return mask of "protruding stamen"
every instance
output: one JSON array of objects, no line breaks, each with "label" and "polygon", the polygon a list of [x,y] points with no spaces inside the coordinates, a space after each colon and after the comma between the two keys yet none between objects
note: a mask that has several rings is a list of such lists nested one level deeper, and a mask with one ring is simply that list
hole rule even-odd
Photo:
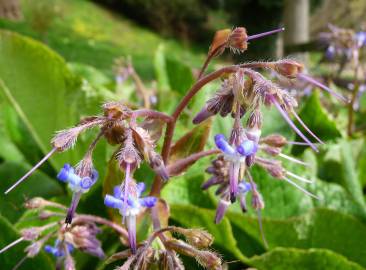
[{"label": "protruding stamen", "polygon": [[299,73],[297,76],[298,78],[310,83],[320,88],[321,89],[326,91],[340,100],[346,103],[349,103],[349,100],[331,89],[325,85],[314,79],[302,73]]},{"label": "protruding stamen", "polygon": [[238,182],[239,178],[240,164],[236,162],[234,162],[231,167],[230,170],[229,174],[230,180],[230,199],[232,203],[234,203],[236,199],[236,197],[238,190]]},{"label": "protruding stamen", "polygon": [[135,254],[136,252],[137,243],[136,242],[136,216],[132,215],[129,215],[126,220],[128,232],[129,243],[131,250],[132,254]]},{"label": "protruding stamen", "polygon": [[307,132],[321,144],[324,144],[324,142],[315,135],[307,126],[302,120],[297,113],[293,110],[292,109],[292,114],[294,115],[297,120]]},{"label": "protruding stamen", "polygon": [[[304,142],[290,141],[288,142],[287,143],[287,144],[292,145],[304,146],[308,146],[308,143]],[[314,145],[317,145],[317,143],[314,143]]]},{"label": "protruding stamen", "polygon": [[311,193],[294,182],[288,178],[287,177],[283,177],[285,178],[281,178],[290,184],[294,186],[307,195],[316,199],[320,200],[319,197],[318,197],[315,195]]},{"label": "protruding stamen", "polygon": [[318,152],[318,150],[314,144],[299,130],[289,117],[287,113],[282,109],[280,105],[274,97],[271,98],[272,102],[285,120],[296,133],[316,152]]},{"label": "protruding stamen", "polygon": [[283,27],[281,28],[280,28],[273,30],[257,34],[253,35],[247,37],[247,41],[254,39],[260,38],[266,36],[280,32],[284,31],[286,29]]},{"label": "protruding stamen", "polygon": [[29,171],[21,178],[9,188],[5,191],[5,194],[7,194],[11,191],[27,178],[37,169],[46,161],[58,150],[55,148],[53,148],[49,153],[45,155],[45,157],[40,160],[42,161],[40,161]]},{"label": "protruding stamen", "polygon": [[266,239],[265,236],[263,228],[261,213],[261,210],[259,209],[257,210],[258,222],[259,228],[263,243],[266,249],[267,248],[268,250],[268,244]]},{"label": "protruding stamen", "polygon": [[26,261],[27,258],[28,260],[28,256],[24,256],[12,269],[12,270],[16,270],[20,268],[19,267]]},{"label": "protruding stamen", "polygon": [[288,171],[286,171],[286,174],[302,182],[309,183],[314,183],[314,181],[312,180],[310,180],[300,176]]},{"label": "protruding stamen", "polygon": [[80,200],[81,194],[83,193],[79,192],[75,192],[77,193],[74,193],[72,199],[70,207],[67,212],[66,218],[65,219],[65,223],[67,224],[71,224],[73,218],[76,211],[77,206]]},{"label": "protruding stamen", "polygon": [[1,254],[7,250],[11,248],[24,240],[23,236],[22,238],[21,236],[20,238],[16,240],[9,244],[5,247],[0,250],[0,254]]},{"label": "protruding stamen", "polygon": [[307,163],[292,157],[282,153],[279,153],[278,156],[279,156],[295,163],[300,164],[304,166],[309,166],[309,164]]},{"label": "protruding stamen", "polygon": [[126,216],[127,208],[128,192],[130,176],[130,164],[127,164],[125,172],[124,190],[123,205],[123,215]]}]

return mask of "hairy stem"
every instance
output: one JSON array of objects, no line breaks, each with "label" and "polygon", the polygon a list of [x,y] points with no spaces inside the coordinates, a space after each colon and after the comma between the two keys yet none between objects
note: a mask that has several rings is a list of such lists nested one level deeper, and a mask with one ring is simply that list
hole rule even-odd
[{"label": "hairy stem", "polygon": [[74,218],[74,224],[78,223],[87,222],[94,222],[100,224],[105,225],[111,228],[117,232],[126,240],[128,240],[128,235],[127,230],[115,223],[107,219],[93,215],[79,214]]},{"label": "hairy stem", "polygon": [[204,157],[212,155],[221,153],[221,151],[217,149],[210,149],[212,150],[203,151],[196,153],[182,159],[177,160],[175,163],[168,166],[167,169],[170,176],[179,174],[182,170],[190,165],[195,162]]},{"label": "hairy stem", "polygon": [[170,116],[166,114],[161,112],[148,109],[141,109],[133,111],[133,117],[146,117],[159,119],[167,123],[173,121],[173,118]]}]

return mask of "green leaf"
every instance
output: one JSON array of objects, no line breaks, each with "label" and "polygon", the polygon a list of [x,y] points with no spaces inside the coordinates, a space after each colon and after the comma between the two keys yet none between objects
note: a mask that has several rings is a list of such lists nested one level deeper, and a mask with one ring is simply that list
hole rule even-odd
[{"label": "green leaf", "polygon": [[[72,75],[62,58],[52,51],[40,43],[33,40],[14,33],[2,30],[0,33],[0,90],[15,109],[44,153],[48,152],[50,148],[49,142],[55,131],[68,127],[76,123],[78,111],[75,105],[75,101],[80,81]],[[59,158],[53,160],[55,167],[61,167],[62,163]]]},{"label": "green leaf", "polygon": [[[63,195],[63,188],[58,184],[56,179],[52,179],[43,173],[38,171],[31,175],[23,184],[19,186],[16,192],[12,192],[7,195],[1,193],[0,198],[0,211],[1,215],[7,217],[11,222],[15,222],[20,217],[24,211],[23,204],[26,198],[38,197],[39,196],[46,198],[50,198],[59,195]],[[0,165],[0,186],[0,190],[4,190],[8,187],[15,181],[25,174],[29,168],[29,166],[12,162],[5,162]]]},{"label": "green leaf", "polygon": [[167,73],[170,87],[173,91],[177,91],[182,97],[188,91],[193,84],[195,80],[191,68],[187,65],[176,59],[169,57],[167,58],[166,59],[166,63]]},{"label": "green leaf", "polygon": [[[283,220],[266,218],[263,218],[263,229],[270,249],[277,247],[291,247],[307,249],[310,248],[322,248],[332,250],[365,267],[366,265],[366,244],[364,240],[366,236],[366,225],[357,219],[349,215],[343,214],[333,210],[323,209],[316,209],[304,215]],[[258,230],[257,218],[231,213],[227,215],[231,222],[243,232],[249,235],[258,242],[261,243],[261,237]]]},{"label": "green leaf", "polygon": [[171,148],[170,156],[169,158],[169,162],[172,163],[177,160],[184,158],[192,154],[199,152],[203,150],[206,144],[209,134],[212,122],[209,120],[203,122],[184,135],[177,141],[175,143]]},{"label": "green leaf", "polygon": [[[312,95],[306,100],[299,114],[299,115],[302,120],[309,128],[312,132],[318,136],[321,140],[326,141],[333,140],[341,136],[341,132],[337,127],[336,123],[334,119],[332,119],[331,114],[327,112],[322,104],[321,104],[318,91],[313,91]],[[293,153],[296,154],[301,153],[304,149],[304,147],[293,147]],[[297,121],[296,124],[304,134],[308,134],[301,126]],[[295,136],[297,141],[303,141],[299,136]],[[309,135],[306,137],[311,138],[311,136]],[[314,139],[311,140],[314,141]]]},{"label": "green leaf", "polygon": [[[162,190],[161,196],[170,204],[189,205],[189,204],[205,208],[213,208],[215,207],[211,200],[209,196],[206,192],[202,191],[201,186],[204,180],[204,175],[201,173],[188,173],[182,177],[176,177],[167,183]],[[201,164],[200,169],[205,164]]]},{"label": "green leaf", "polygon": [[233,236],[232,229],[228,219],[224,218],[219,225],[214,224],[215,211],[201,208],[190,205],[180,205],[172,204],[171,207],[171,218],[176,222],[187,228],[204,228],[215,237],[214,246],[218,247],[237,259],[241,260],[243,262],[247,261],[247,259],[237,247],[236,239]]},{"label": "green leaf", "polygon": [[[11,269],[25,256],[24,249],[27,245],[24,241],[8,250],[2,254],[0,254],[0,261],[1,269]],[[34,258],[25,260],[20,269],[28,269],[47,270],[51,270],[55,268],[54,263],[42,250],[39,255]],[[0,248],[4,247],[19,238],[20,236],[14,229],[13,227],[4,217],[0,216],[0,232],[1,230],[0,239]]]},{"label": "green leaf", "polygon": [[362,145],[358,160],[357,161],[357,165],[359,175],[358,176],[360,184],[361,182],[362,187],[365,187],[366,185],[366,140],[364,139],[363,145]]},{"label": "green leaf", "polygon": [[358,179],[358,174],[356,170],[356,166],[354,158],[352,153],[352,149],[351,144],[343,140],[340,144],[341,158],[341,162],[344,182],[344,186],[355,200],[364,207],[366,206],[363,196],[362,188],[360,183]]},{"label": "green leaf", "polygon": [[155,53],[154,62],[155,74],[157,81],[159,91],[165,91],[169,89],[170,89],[169,79],[168,77],[166,64],[165,53],[165,49],[163,44],[160,44],[157,49]]},{"label": "green leaf", "polygon": [[317,249],[304,250],[292,248],[277,248],[260,256],[256,256],[250,259],[249,265],[261,270],[284,270],[282,269],[291,270],[306,270],[310,269],[315,270],[322,270],[326,269],[339,270],[361,270],[363,268],[357,264],[348,260],[342,256],[329,250]]}]

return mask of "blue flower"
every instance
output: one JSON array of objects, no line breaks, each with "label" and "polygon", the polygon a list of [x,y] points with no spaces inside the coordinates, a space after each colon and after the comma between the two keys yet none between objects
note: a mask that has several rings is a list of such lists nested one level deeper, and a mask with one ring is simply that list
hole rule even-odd
[{"label": "blue flower", "polygon": [[243,157],[244,158],[248,156],[252,155],[256,153],[258,149],[258,144],[253,141],[248,139],[244,140],[241,144],[236,147],[236,149],[228,143],[228,142],[223,134],[217,134],[215,137],[215,143],[217,147],[218,148],[222,151],[226,158],[231,159],[233,159],[239,161],[244,161]]},{"label": "blue flower", "polygon": [[74,192],[79,192],[84,193],[88,191],[94,185],[98,178],[98,173],[96,170],[92,170],[91,176],[81,177],[75,173],[75,171],[73,167],[69,164],[65,164],[57,176],[57,178],[61,181],[65,183],[68,183],[69,188]]},{"label": "blue flower", "polygon": [[217,134],[215,137],[215,143],[218,149],[222,151],[224,157],[228,162],[230,186],[230,198],[231,202],[235,202],[238,191],[238,184],[240,172],[244,163],[248,166],[252,166],[250,165],[253,164],[254,157],[258,149],[258,144],[250,139],[246,139],[239,145],[235,147],[231,146],[223,134]]},{"label": "blue flower", "polygon": [[[106,194],[104,202],[105,206],[113,208],[118,209],[121,215],[125,218],[129,236],[129,241],[132,252],[135,253],[137,244],[136,243],[136,216],[140,213],[143,208],[150,208],[154,207],[158,198],[149,196],[148,197],[140,198],[145,189],[145,184],[141,182],[136,184],[131,180],[131,190],[129,184],[127,187],[129,192],[123,192],[120,186],[116,186],[113,191],[113,195]],[[127,195],[127,198],[124,196]]]},{"label": "blue flower", "polygon": [[[54,246],[46,245],[44,248],[44,249],[46,252],[51,254],[56,257],[64,257],[65,255],[65,251],[61,241],[57,239],[55,242]],[[66,242],[66,245],[69,253],[73,252],[74,248],[72,244]]]},{"label": "blue flower", "polygon": [[157,201],[157,197],[148,197],[140,198],[142,193],[145,189],[145,185],[142,181],[136,185],[136,192],[135,196],[130,193],[126,201],[127,203],[124,210],[124,194],[123,194],[120,186],[116,186],[114,189],[113,196],[107,194],[104,201],[105,205],[112,208],[119,209],[120,213],[124,216],[133,215],[138,215],[142,208],[150,208],[155,205]]}]

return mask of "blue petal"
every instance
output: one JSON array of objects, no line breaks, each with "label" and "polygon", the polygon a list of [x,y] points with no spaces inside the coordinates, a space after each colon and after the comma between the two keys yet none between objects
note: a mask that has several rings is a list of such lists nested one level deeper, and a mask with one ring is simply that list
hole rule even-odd
[{"label": "blue petal", "polygon": [[121,188],[120,186],[115,186],[113,190],[113,193],[114,197],[123,199]]},{"label": "blue petal", "polygon": [[257,150],[257,145],[251,140],[245,140],[242,144],[237,147],[237,151],[243,156],[248,156],[254,154]]},{"label": "blue petal", "polygon": [[110,195],[106,195],[105,197],[104,204],[108,207],[120,209],[122,207],[123,203],[123,201],[114,197]]},{"label": "blue petal", "polygon": [[57,177],[60,181],[65,182],[67,182],[69,175],[73,170],[70,164],[65,164],[58,174]]},{"label": "blue petal", "polygon": [[139,199],[141,205],[145,207],[151,208],[151,207],[155,206],[156,202],[157,202],[157,198],[155,197],[144,197],[146,198]]},{"label": "blue petal", "polygon": [[221,134],[219,134],[215,136],[215,143],[217,147],[218,148],[223,152],[227,154],[231,155],[235,154],[235,151],[226,140],[224,136]]},{"label": "blue petal", "polygon": [[46,245],[44,248],[45,252],[52,254],[54,253],[54,247],[50,246],[51,245]]},{"label": "blue petal", "polygon": [[145,190],[145,183],[143,182],[139,182],[137,185],[136,189],[137,193],[137,197],[140,197],[141,195]]},{"label": "blue petal", "polygon": [[92,179],[93,178],[87,177],[85,177],[81,179],[80,183],[80,187],[85,190],[91,189],[90,188],[94,183]]}]

